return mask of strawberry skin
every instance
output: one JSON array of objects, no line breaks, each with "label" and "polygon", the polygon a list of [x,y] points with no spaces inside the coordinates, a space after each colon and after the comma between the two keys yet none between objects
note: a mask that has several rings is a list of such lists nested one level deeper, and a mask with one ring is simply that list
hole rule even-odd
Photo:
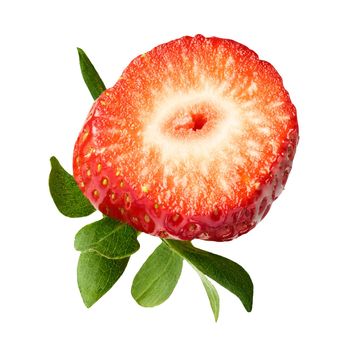
[{"label": "strawberry skin", "polygon": [[95,207],[107,216],[126,222],[140,231],[166,238],[175,238],[185,240],[199,239],[219,241],[231,240],[249,231],[266,216],[273,202],[283,190],[291,168],[298,140],[298,128],[296,111],[277,71],[267,62],[261,61],[253,51],[235,41],[198,35],[194,37],[184,37],[159,46],[133,60],[125,70],[115,86],[103,92],[95,102],[75,145],[73,162],[74,176],[79,186]]}]

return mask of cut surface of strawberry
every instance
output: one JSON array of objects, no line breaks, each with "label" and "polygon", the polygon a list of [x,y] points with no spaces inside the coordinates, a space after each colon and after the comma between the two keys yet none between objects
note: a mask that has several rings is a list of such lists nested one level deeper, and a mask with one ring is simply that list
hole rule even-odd
[{"label": "cut surface of strawberry", "polygon": [[162,237],[190,240],[195,238],[220,241],[231,240],[249,231],[267,214],[272,203],[283,189],[290,171],[298,139],[298,128],[296,111],[277,71],[268,63],[259,59],[253,51],[235,41],[198,35],[194,37],[184,37],[159,46],[133,60],[125,70],[115,86],[103,92],[95,102],[75,145],[73,166],[75,179],[83,192],[96,207],[107,216],[126,222],[141,231]]}]

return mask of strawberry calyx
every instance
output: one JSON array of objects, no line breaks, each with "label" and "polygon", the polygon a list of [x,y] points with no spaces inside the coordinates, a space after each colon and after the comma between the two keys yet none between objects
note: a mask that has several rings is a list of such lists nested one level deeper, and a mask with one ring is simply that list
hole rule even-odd
[{"label": "strawberry calyx", "polygon": [[[189,242],[170,240],[162,238],[162,243],[146,261],[135,277],[133,283],[131,291],[133,297],[139,305],[148,307],[159,305],[169,298],[178,282],[182,269],[183,260],[187,261],[195,270],[198,274],[206,291],[215,320],[218,321],[219,309],[219,296],[217,290],[207,277],[212,279],[226,288],[239,298],[248,312],[252,310],[253,290],[253,285],[250,277],[244,269],[233,261],[211,253],[196,248]],[[80,229],[75,238],[75,249],[80,252],[77,270],[77,276],[79,288],[85,307],[92,307],[103,295],[107,293],[122,275],[128,265],[131,255],[138,251],[139,247],[138,238],[139,233],[132,227],[128,225],[104,216],[103,219],[87,225]],[[86,199],[77,186],[73,178],[60,164],[56,158],[52,156],[49,186],[52,197],[59,211],[69,217],[82,217],[92,214],[95,209],[82,204]],[[71,199],[71,205],[60,199],[63,192]],[[165,270],[160,269],[161,265]]]}]

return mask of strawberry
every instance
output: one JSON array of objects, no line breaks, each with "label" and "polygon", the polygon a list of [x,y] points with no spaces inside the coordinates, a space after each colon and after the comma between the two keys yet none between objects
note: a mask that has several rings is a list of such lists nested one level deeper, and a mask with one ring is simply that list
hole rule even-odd
[{"label": "strawberry", "polygon": [[138,230],[162,237],[186,240],[199,239],[219,241],[231,240],[251,230],[268,212],[272,203],[282,191],[290,171],[298,139],[298,127],[295,109],[277,71],[267,62],[260,60],[252,50],[232,40],[199,36],[184,37],[159,46],[133,60],[125,70],[115,86],[104,91],[95,102],[75,145],[74,154],[74,176],[79,186],[95,207],[108,216],[128,223]]}]

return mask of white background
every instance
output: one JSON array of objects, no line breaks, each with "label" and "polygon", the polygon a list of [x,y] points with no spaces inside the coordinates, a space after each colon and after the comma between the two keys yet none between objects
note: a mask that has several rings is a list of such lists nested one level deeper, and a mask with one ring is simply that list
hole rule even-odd
[{"label": "white background", "polygon": [[[0,121],[0,196],[1,200],[0,305],[0,349],[7,349],[167,349],[358,349],[359,299],[358,158],[359,30],[356,1],[177,1],[35,1],[1,1],[0,16]],[[169,300],[157,308],[147,309],[139,307],[129,294],[132,278],[150,252],[158,243],[158,239],[145,235],[140,235],[141,251],[133,257],[124,275],[111,291],[91,309],[85,309],[77,289],[76,268],[78,254],[73,248],[73,236],[81,226],[97,218],[68,219],[57,212],[48,193],[49,156],[54,155],[70,170],[74,143],[92,103],[79,71],[76,47],[82,47],[87,52],[108,86],[113,85],[131,59],[159,44],[183,36],[197,33],[234,39],[248,46],[274,65],[280,73],[298,111],[301,138],[293,169],[285,190],[263,222],[247,235],[229,243],[198,242],[197,245],[230,258],[242,264],[252,276],[255,288],[253,311],[248,314],[235,296],[218,286],[221,297],[221,310],[218,324],[214,322],[205,293],[195,273],[187,265],[175,291]]]}]

